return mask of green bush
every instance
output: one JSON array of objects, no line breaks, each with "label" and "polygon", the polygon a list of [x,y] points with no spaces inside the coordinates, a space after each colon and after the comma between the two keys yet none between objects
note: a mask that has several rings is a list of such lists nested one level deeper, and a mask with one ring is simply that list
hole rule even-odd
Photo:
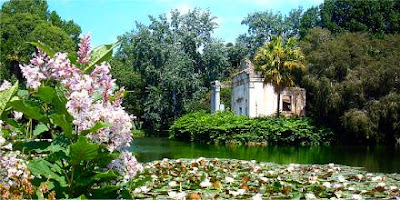
[{"label": "green bush", "polygon": [[213,114],[209,114],[204,112],[196,112],[185,115],[177,119],[170,129],[170,137],[180,140],[224,144],[241,144],[256,143],[279,144],[314,145],[331,144],[333,134],[329,129],[318,127],[314,124],[312,120],[307,118],[298,119],[292,118],[291,119],[267,117],[268,118],[256,118],[252,119],[245,116],[238,116],[231,112],[226,111]]}]

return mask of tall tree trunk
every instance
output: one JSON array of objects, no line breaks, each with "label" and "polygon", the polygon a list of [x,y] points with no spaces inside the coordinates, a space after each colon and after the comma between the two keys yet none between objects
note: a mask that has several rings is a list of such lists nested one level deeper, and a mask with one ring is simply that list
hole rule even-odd
[{"label": "tall tree trunk", "polygon": [[281,88],[282,87],[278,86],[277,95],[277,112],[276,117],[279,118],[280,116],[280,98],[281,94],[280,96],[281,92]]}]

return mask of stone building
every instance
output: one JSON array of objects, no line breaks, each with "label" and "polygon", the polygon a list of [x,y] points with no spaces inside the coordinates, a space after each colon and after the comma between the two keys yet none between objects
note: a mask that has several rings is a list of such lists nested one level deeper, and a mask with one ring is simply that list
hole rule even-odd
[{"label": "stone building", "polygon": [[[275,115],[277,107],[277,95],[272,84],[266,83],[265,84],[263,76],[259,73],[254,71],[254,66],[248,59],[242,62],[241,72],[234,75],[232,82],[231,110],[238,115],[243,115],[251,117],[258,117]],[[297,87],[290,87],[285,89],[281,92],[280,105],[281,114],[285,116],[305,116],[306,94],[305,89]],[[214,102],[214,111],[219,109]],[[213,95],[214,97],[213,101],[217,98]]]}]

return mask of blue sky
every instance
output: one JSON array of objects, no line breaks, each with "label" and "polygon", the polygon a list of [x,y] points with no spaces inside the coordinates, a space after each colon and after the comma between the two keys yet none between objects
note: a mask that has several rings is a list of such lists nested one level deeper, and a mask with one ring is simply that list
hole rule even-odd
[{"label": "blue sky", "polygon": [[173,9],[177,9],[184,13],[196,7],[210,10],[213,15],[217,17],[216,22],[220,25],[215,31],[213,36],[221,39],[226,42],[234,42],[238,35],[247,31],[247,26],[241,25],[241,21],[248,13],[269,10],[286,14],[292,9],[301,6],[306,9],[312,6],[319,5],[324,0],[196,0],[100,0],[48,0],[49,10],[54,10],[64,19],[71,19],[81,26],[83,33],[91,32],[92,38],[92,46],[108,43],[112,43],[117,41],[117,36],[132,30],[134,26],[135,21],[141,22],[145,24],[149,24],[148,15],[158,16],[160,14],[167,13]]}]

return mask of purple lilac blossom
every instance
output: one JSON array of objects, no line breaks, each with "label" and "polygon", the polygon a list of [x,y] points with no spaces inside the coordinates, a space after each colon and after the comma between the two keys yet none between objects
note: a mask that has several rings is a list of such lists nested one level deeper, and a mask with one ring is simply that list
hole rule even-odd
[{"label": "purple lilac blossom", "polygon": [[[39,53],[36,57],[32,59],[30,65],[20,66],[24,76],[27,80],[27,87],[37,90],[43,80],[50,79],[60,82],[62,86],[66,88],[65,95],[68,101],[66,105],[68,112],[73,116],[73,123],[77,128],[77,134],[83,131],[92,128],[97,122],[105,122],[111,125],[86,136],[94,142],[104,144],[110,152],[119,151],[123,152],[129,147],[132,140],[131,133],[132,123],[129,115],[122,106],[122,100],[121,95],[125,89],[122,88],[115,93],[116,84],[110,72],[110,65],[104,62],[96,66],[90,75],[84,73],[70,62],[66,53],[56,53],[54,57],[50,59],[44,55]],[[141,166],[131,154],[125,152],[113,163],[120,163],[124,168],[122,175],[132,177]],[[86,35],[80,40],[78,56],[80,64],[87,64],[90,59],[90,36]]]}]

